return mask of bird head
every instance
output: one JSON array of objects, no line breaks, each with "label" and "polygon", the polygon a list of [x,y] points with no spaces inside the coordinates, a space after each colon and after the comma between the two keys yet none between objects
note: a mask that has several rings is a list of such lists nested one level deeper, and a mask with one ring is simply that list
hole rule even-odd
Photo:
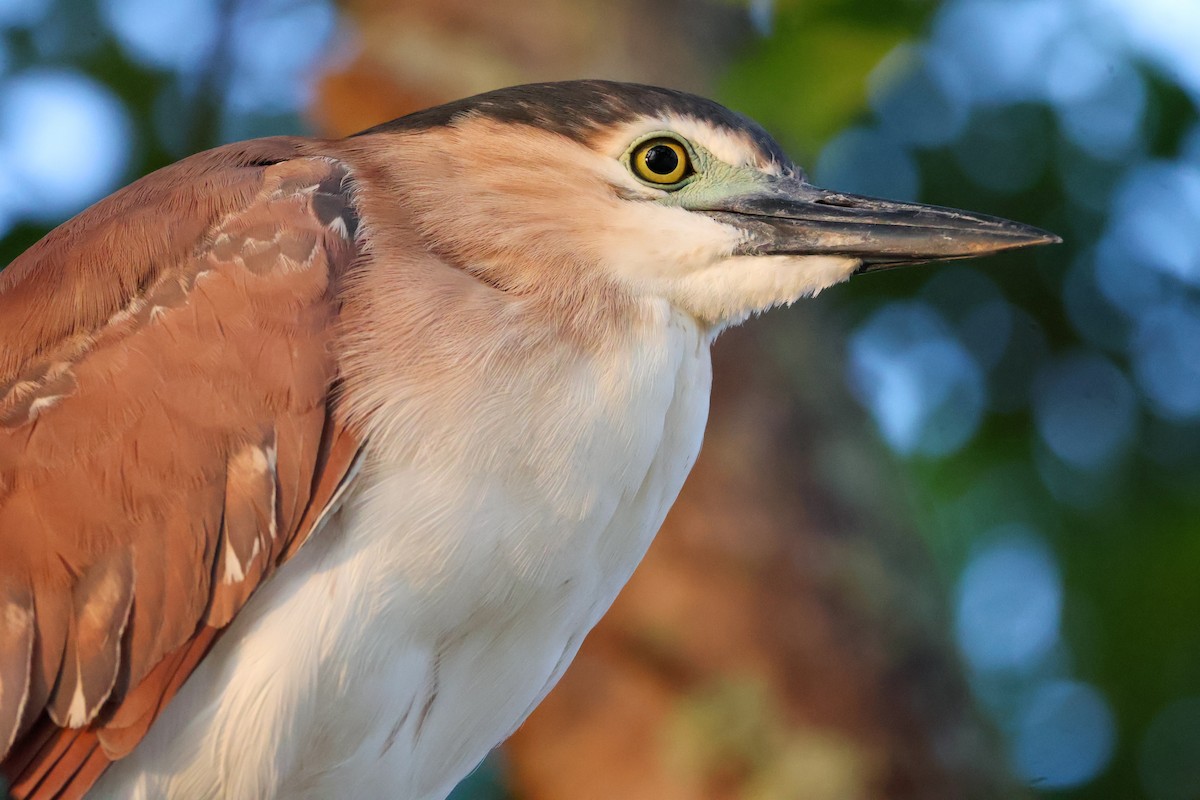
[{"label": "bird head", "polygon": [[907,264],[963,258],[1060,240],[1031,226],[989,216],[922,204],[895,202],[816,188],[759,124],[714,102],[690,94],[648,86],[594,80],[527,85],[494,91],[417,113],[364,132],[361,136],[399,136],[406,144],[391,177],[415,211],[419,228],[429,246],[485,281],[517,295],[554,285],[608,289],[634,296],[665,300],[714,329],[738,323],[751,314],[815,294],[858,273]]}]

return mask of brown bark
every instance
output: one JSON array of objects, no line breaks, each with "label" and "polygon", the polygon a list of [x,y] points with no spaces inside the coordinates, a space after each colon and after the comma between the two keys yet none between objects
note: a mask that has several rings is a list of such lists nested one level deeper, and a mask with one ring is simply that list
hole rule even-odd
[{"label": "brown bark", "polygon": [[341,5],[353,27],[355,46],[339,52],[320,76],[318,95],[310,113],[320,131],[341,136],[420,108],[502,86],[537,81],[595,77],[657,84],[701,93],[710,88],[720,69],[749,29],[744,13],[735,3],[689,0],[406,0],[343,0]]}]

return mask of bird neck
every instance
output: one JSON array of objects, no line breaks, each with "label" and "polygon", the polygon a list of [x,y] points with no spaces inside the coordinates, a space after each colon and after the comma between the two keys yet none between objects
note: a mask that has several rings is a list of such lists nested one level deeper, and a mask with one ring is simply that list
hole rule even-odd
[{"label": "bird neck", "polygon": [[[437,156],[418,146],[362,147],[358,139],[334,142],[356,179],[356,197],[372,258],[368,270],[446,271],[436,282],[453,297],[471,295],[473,308],[495,325],[529,327],[589,350],[628,339],[645,320],[645,304],[614,276],[582,252],[561,246],[548,219],[541,227],[527,206],[521,213],[536,222],[521,228],[506,223],[497,198],[472,193],[461,194],[453,175],[439,173]],[[401,292],[420,291],[423,287],[402,282],[393,286]],[[436,307],[440,300],[433,296],[428,300]]]}]

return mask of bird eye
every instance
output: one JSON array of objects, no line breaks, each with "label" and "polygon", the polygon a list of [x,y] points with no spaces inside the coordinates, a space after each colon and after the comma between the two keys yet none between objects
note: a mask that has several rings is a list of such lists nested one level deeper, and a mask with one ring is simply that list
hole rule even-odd
[{"label": "bird eye", "polygon": [[692,174],[693,170],[688,149],[676,139],[657,137],[646,141],[638,145],[631,154],[630,165],[636,177],[649,183],[661,186],[676,184]]}]

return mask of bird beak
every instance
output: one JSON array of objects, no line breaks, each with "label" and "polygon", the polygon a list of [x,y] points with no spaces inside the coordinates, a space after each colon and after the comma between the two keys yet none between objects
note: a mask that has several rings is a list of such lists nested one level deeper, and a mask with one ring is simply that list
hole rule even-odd
[{"label": "bird beak", "polygon": [[1034,227],[1000,218],[931,205],[897,202],[824,190],[791,177],[777,180],[765,191],[729,198],[706,210],[708,215],[741,228],[749,233],[734,253],[740,255],[837,255],[862,259],[862,272],[930,261],[965,258],[1029,246],[1062,242],[1060,237]]}]

